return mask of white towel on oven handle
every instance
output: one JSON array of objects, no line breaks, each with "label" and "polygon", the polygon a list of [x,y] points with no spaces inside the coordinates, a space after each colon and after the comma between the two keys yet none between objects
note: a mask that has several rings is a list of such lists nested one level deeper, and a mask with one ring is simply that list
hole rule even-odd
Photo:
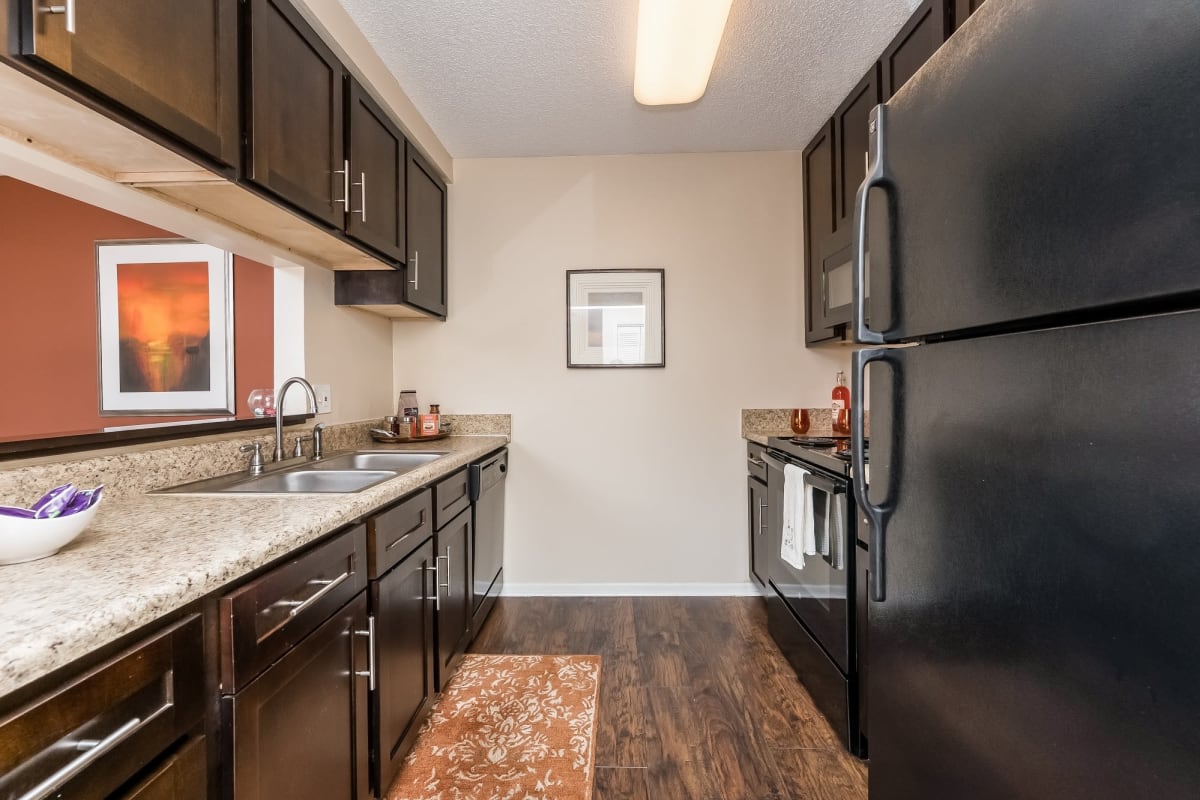
[{"label": "white towel on oven handle", "polygon": [[784,491],[782,515],[783,519],[780,555],[783,561],[796,569],[803,569],[805,564],[805,555],[816,555],[815,526],[813,520],[813,507],[812,488],[805,480],[809,472],[793,464],[785,464],[784,469]]}]

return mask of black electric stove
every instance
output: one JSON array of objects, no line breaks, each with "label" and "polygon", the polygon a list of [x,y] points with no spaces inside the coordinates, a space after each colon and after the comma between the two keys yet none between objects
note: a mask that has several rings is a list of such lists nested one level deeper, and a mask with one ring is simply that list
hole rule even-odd
[{"label": "black electric stove", "polygon": [[[802,460],[839,475],[849,476],[852,457],[850,437],[840,437],[798,436],[794,437],[769,437],[767,444],[768,448],[784,453],[797,459]],[[864,443],[865,449],[869,447],[869,440]],[[869,449],[867,449],[867,458],[869,462]]]}]

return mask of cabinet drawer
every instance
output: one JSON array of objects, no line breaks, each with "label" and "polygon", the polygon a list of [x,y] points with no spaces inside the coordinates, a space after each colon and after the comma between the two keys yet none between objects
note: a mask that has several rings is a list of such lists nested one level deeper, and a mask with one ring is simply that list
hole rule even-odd
[{"label": "cabinet drawer", "polygon": [[236,692],[334,613],[364,588],[367,582],[365,525],[360,525],[321,544],[220,598],[221,669],[221,690],[226,693]]},{"label": "cabinet drawer", "polygon": [[748,473],[751,477],[754,477],[765,483],[767,479],[767,465],[764,459],[765,447],[754,442],[750,442],[747,447]]},{"label": "cabinet drawer", "polygon": [[[54,693],[37,700],[0,721],[0,797],[68,797],[86,800],[105,798],[150,763],[202,719],[205,704],[202,626],[200,615],[191,615],[78,677]],[[84,741],[95,743],[81,750]]]},{"label": "cabinet drawer", "polygon": [[206,739],[202,736],[191,739],[146,778],[126,794],[121,795],[121,800],[204,800],[207,796],[207,784]]},{"label": "cabinet drawer", "polygon": [[433,532],[433,503],[431,490],[425,489],[395,506],[369,519],[367,524],[369,571],[370,578],[377,578],[385,573],[417,547]]},{"label": "cabinet drawer", "polygon": [[464,469],[438,482],[433,489],[435,529],[441,529],[470,505],[468,471]]}]

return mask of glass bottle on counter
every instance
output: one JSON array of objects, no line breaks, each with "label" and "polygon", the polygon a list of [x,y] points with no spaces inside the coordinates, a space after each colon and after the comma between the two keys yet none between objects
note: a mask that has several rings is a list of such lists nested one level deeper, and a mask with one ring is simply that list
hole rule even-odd
[{"label": "glass bottle on counter", "polygon": [[831,416],[832,434],[837,435],[850,435],[850,391],[846,384],[844,371],[837,371],[836,384],[832,391]]}]

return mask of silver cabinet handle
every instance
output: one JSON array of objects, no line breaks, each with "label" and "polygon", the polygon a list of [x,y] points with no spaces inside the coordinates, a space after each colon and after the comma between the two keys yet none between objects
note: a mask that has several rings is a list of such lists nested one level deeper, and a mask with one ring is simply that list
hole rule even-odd
[{"label": "silver cabinet handle", "polygon": [[[425,571],[430,571],[434,573],[435,580],[435,584],[440,585],[438,582],[440,577],[437,564],[440,557],[436,557],[434,561],[434,566],[430,567],[424,567]],[[435,601],[435,610],[440,610],[440,594],[435,585],[435,593],[434,597]]]},{"label": "silver cabinet handle", "polygon": [[759,498],[758,504],[759,516],[759,534],[762,535],[765,531],[767,526],[766,525],[764,512],[768,509],[768,505]]},{"label": "silver cabinet handle", "polygon": [[66,0],[65,5],[52,5],[46,6],[42,9],[45,13],[56,14],[65,14],[66,18],[66,31],[71,34],[76,34],[76,0]]},{"label": "silver cabinet handle", "polygon": [[366,219],[366,204],[365,173],[360,172],[360,181],[353,183],[353,186],[360,187],[360,202],[361,208],[357,210],[352,210],[351,213],[359,213],[361,216],[361,221],[365,223]]},{"label": "silver cabinet handle", "polygon": [[289,612],[289,617],[295,617],[314,604],[338,587],[342,583],[350,577],[351,573],[348,571],[331,580],[317,580],[309,581],[309,585],[322,585],[321,589],[303,601],[281,601],[281,605],[290,605],[294,606]]},{"label": "silver cabinet handle", "polygon": [[413,274],[413,278],[409,280],[409,283],[413,285],[414,291],[419,291],[419,251],[415,251],[412,260]]},{"label": "silver cabinet handle", "polygon": [[91,764],[132,736],[136,732],[173,707],[173,703],[168,702],[156,710],[147,718],[136,717],[127,721],[111,733],[99,740],[82,740],[75,743],[75,748],[84,751],[81,755],[66,764],[21,796],[17,800],[44,800],[56,795],[63,786],[77,776]]},{"label": "silver cabinet handle", "polygon": [[[868,216],[868,201],[870,189],[877,187],[887,190],[892,184],[885,171],[885,142],[887,111],[887,104],[882,104],[871,110],[870,123],[871,142],[875,149],[874,169],[870,170],[857,192],[854,215],[852,256],[853,262],[853,327],[856,340],[861,343],[880,344],[886,342],[883,335],[870,329],[866,322],[866,244]],[[870,151],[868,151],[868,169],[871,163]]]},{"label": "silver cabinet handle", "polygon": [[451,549],[448,545],[446,548],[446,555],[437,557],[438,560],[445,558],[447,565],[447,579],[446,583],[439,583],[439,586],[447,589],[447,596],[448,598],[452,597],[452,586],[450,582],[451,563],[450,558]]},{"label": "silver cabinet handle", "polygon": [[355,674],[361,677],[367,677],[369,690],[374,691],[376,687],[376,634],[375,617],[372,615],[368,617],[368,630],[355,630],[354,634],[358,636],[364,636],[368,638],[368,657],[369,661],[368,670],[364,671],[356,671]]},{"label": "silver cabinet handle", "polygon": [[765,467],[767,463],[763,460],[752,457],[748,457],[748,462],[753,465],[759,467]]},{"label": "silver cabinet handle", "polygon": [[343,194],[342,198],[333,200],[335,204],[341,204],[345,213],[350,213],[350,202],[349,197],[350,193],[349,172],[349,159],[343,160],[343,170],[334,170],[334,174],[338,174],[342,176],[343,182]]}]

